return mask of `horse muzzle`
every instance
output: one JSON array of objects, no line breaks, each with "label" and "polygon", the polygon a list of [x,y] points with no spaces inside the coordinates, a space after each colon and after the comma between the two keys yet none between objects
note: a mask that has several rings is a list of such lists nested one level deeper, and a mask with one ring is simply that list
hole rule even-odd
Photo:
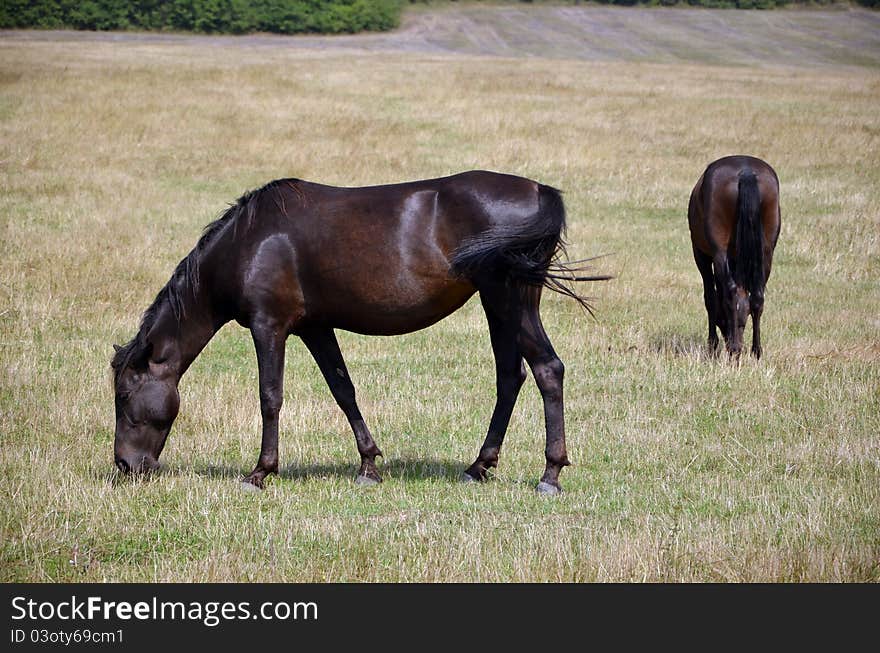
[{"label": "horse muzzle", "polygon": [[139,454],[132,456],[124,457],[117,454],[115,457],[115,464],[119,471],[127,475],[136,475],[145,474],[154,471],[159,468],[159,464],[157,460],[151,456],[146,454]]}]

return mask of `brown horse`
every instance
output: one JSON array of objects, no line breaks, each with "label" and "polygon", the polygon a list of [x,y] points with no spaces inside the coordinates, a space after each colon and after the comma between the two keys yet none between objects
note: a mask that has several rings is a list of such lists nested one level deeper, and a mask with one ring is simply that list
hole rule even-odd
[{"label": "brown horse", "polygon": [[770,274],[773,254],[781,228],[778,178],[772,167],[760,159],[748,156],[728,156],[712,162],[699,179],[690,196],[688,218],[694,257],[702,277],[704,288],[704,300],[708,316],[708,343],[713,352],[718,346],[716,325],[720,327],[730,356],[738,357],[743,345],[743,333],[749,313],[752,317],[753,333],[751,352],[759,359],[761,355],[760,321],[764,305],[765,286]]},{"label": "brown horse", "polygon": [[233,319],[251,331],[258,363],[260,403],[263,423],[261,449],[257,465],[244,481],[261,488],[265,477],[278,471],[278,425],[281,406],[285,344],[289,334],[299,336],[307,346],[353,430],[361,461],[357,483],[370,484],[382,481],[374,460],[381,454],[357,406],[354,390],[334,333],[335,327],[367,335],[395,335],[425,328],[456,311],[477,291],[486,313],[496,365],[497,400],[484,443],[475,462],[465,471],[465,480],[483,480],[496,463],[528,362],[543,399],[546,425],[546,468],[536,490],[553,495],[560,491],[559,472],[567,464],[563,414],[563,366],[541,324],[539,304],[543,286],[564,294],[590,307],[566,282],[608,278],[580,274],[584,268],[560,261],[565,214],[559,191],[528,179],[484,171],[472,171],[444,178],[364,188],[339,188],[293,179],[280,179],[243,196],[209,227],[145,313],[138,334],[113,357],[116,415],[114,451],[116,464],[123,473],[154,470],[179,408],[178,382],[220,326]]}]

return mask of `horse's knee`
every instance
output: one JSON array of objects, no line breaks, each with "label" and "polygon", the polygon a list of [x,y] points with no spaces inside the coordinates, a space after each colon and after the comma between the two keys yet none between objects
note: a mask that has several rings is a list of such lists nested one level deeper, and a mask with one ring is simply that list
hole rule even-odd
[{"label": "horse's knee", "polygon": [[764,297],[763,293],[755,292],[750,295],[750,311],[753,316],[759,316],[762,314],[764,306]]},{"label": "horse's knee", "polygon": [[283,403],[283,394],[279,389],[272,388],[270,389],[260,389],[260,398],[261,412],[263,417],[274,417],[279,414]]},{"label": "horse's knee", "polygon": [[555,357],[537,364],[533,366],[533,372],[537,386],[542,395],[546,399],[560,399],[562,394],[565,366],[559,358]]}]

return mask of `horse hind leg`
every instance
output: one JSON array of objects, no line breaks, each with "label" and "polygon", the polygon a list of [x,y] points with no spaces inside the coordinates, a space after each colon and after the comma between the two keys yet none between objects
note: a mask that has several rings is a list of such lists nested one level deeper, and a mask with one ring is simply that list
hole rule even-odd
[{"label": "horse hind leg", "polygon": [[383,455],[373,438],[357,406],[354,387],[351,381],[334,333],[332,329],[308,331],[300,335],[319,367],[329,387],[334,398],[348,420],[353,431],[362,462],[355,482],[360,485],[372,485],[383,482],[375,464],[375,457]]},{"label": "horse hind leg", "polygon": [[545,457],[547,466],[535,490],[542,494],[559,494],[562,490],[558,478],[562,468],[570,464],[566,453],[563,406],[563,386],[564,366],[554,351],[541,322],[539,311],[541,287],[506,285],[500,287],[494,285],[481,288],[481,299],[489,318],[493,349],[495,354],[498,397],[486,440],[475,463],[465,472],[467,480],[484,478],[486,469],[495,465],[514,404],[525,377],[522,359],[530,366],[544,404],[546,435]]},{"label": "horse hind leg", "polygon": [[750,294],[750,312],[752,319],[753,333],[752,346],[751,350],[756,359],[760,359],[762,355],[762,348],[760,322],[764,307],[764,292],[766,283],[769,279],[772,266],[773,247],[764,250],[764,280],[765,286]]},{"label": "horse hind leg", "polygon": [[716,352],[719,342],[716,328],[718,324],[719,307],[715,285],[715,281],[712,269],[712,259],[707,255],[694,248],[693,252],[696,263],[702,278],[704,302],[708,319],[708,346],[711,352]]},{"label": "horse hind leg", "polygon": [[517,344],[517,334],[519,327],[518,315],[492,305],[491,293],[480,292],[489,325],[490,336],[496,367],[496,390],[497,398],[486,437],[476,460],[463,474],[463,481],[485,481],[489,469],[497,466],[501,448],[520,389],[526,377],[525,366]]},{"label": "horse hind leg", "polygon": [[751,351],[755,358],[760,360],[762,353],[760,323],[764,305],[764,295],[763,290],[752,292],[749,299],[752,322],[753,332]]},{"label": "horse hind leg", "polygon": [[529,365],[543,400],[544,408],[546,435],[545,457],[546,461],[545,470],[536,488],[537,492],[543,494],[559,494],[562,490],[558,477],[563,467],[570,465],[567,455],[565,438],[563,392],[564,365],[555,352],[541,322],[539,311],[541,288],[524,288],[525,299],[520,316],[520,327],[517,340],[521,352]]}]

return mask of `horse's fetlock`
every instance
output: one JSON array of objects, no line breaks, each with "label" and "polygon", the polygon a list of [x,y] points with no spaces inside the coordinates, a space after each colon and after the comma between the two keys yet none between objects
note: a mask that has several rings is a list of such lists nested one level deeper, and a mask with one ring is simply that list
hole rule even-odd
[{"label": "horse's fetlock", "polygon": [[487,468],[492,468],[497,467],[500,451],[500,447],[487,447],[482,449],[481,448],[478,461],[482,463]]}]

